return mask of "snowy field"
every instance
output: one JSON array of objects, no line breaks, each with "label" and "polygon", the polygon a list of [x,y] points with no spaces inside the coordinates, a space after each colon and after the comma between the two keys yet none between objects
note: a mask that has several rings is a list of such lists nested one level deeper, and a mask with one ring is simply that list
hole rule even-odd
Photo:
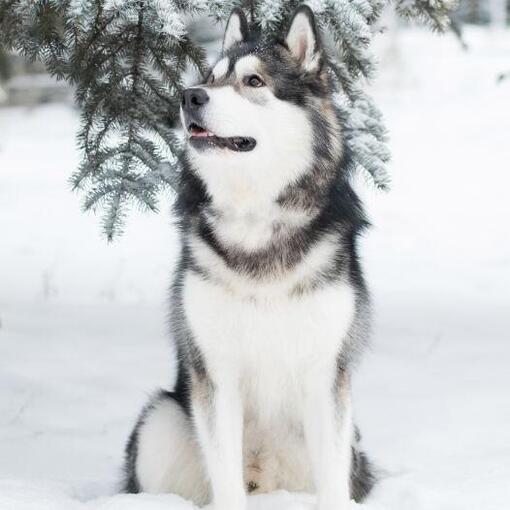
[{"label": "snowy field", "polygon": [[[387,44],[379,46],[382,74],[373,88],[391,129],[393,190],[384,195],[360,184],[374,227],[363,242],[363,255],[374,297],[376,321],[372,347],[355,379],[356,415],[363,432],[365,447],[381,470],[382,480],[372,497],[354,510],[507,510],[510,506],[510,219],[510,81],[496,85],[496,75],[510,68],[510,34],[468,30],[469,53],[463,52],[452,37],[441,38],[416,30],[400,33],[397,53]],[[143,402],[155,387],[171,385],[173,360],[165,332],[166,291],[176,254],[176,236],[167,201],[160,215],[131,214],[125,236],[110,246],[101,238],[98,217],[81,213],[79,198],[71,192],[67,180],[78,161],[74,139],[79,113],[63,104],[33,109],[0,109],[0,510],[190,510],[192,505],[174,496],[116,495],[125,439]],[[250,498],[250,510],[312,510],[312,496],[280,494]]]}]

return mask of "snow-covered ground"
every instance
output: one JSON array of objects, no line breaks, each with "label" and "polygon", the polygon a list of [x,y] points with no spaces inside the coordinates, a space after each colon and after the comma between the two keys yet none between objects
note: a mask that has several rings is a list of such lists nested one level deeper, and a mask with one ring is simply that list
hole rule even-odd
[{"label": "snow-covered ground", "polygon": [[[382,481],[374,494],[359,510],[505,510],[510,508],[510,241],[508,223],[510,216],[510,81],[496,85],[497,74],[510,68],[510,34],[469,30],[470,53],[463,53],[454,39],[415,30],[399,34],[399,53],[381,45],[382,76],[373,88],[391,129],[393,190],[383,195],[360,185],[374,225],[363,243],[363,253],[377,313],[372,351],[366,356],[355,381],[357,419],[363,431],[365,446],[382,471]],[[167,202],[160,215],[132,214],[124,237],[110,246],[101,237],[97,217],[81,213],[79,199],[71,193],[67,180],[78,161],[74,139],[79,114],[68,106],[56,105],[33,109],[1,109],[0,119],[0,510],[189,510],[191,505],[174,496],[115,495],[120,472],[123,444],[140,406],[155,387],[171,385],[173,360],[166,338],[166,292],[178,245]],[[312,496],[281,494],[250,498],[250,510],[311,510]]]}]

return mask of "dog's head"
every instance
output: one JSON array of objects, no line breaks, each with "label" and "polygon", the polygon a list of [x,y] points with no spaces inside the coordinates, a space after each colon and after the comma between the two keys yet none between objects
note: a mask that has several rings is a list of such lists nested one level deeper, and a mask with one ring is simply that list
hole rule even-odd
[{"label": "dog's head", "polygon": [[301,6],[294,15],[284,39],[253,38],[249,31],[248,23],[242,11],[235,9],[230,16],[225,32],[221,58],[210,70],[204,82],[184,91],[181,107],[181,118],[187,137],[189,159],[212,193],[223,188],[230,174],[237,185],[240,178],[250,186],[260,188],[260,183],[264,183],[263,193],[274,198],[290,183],[296,181],[322,156],[333,157],[336,152],[340,153],[340,129],[332,101],[331,79],[327,71],[319,34],[312,11],[306,6]]}]

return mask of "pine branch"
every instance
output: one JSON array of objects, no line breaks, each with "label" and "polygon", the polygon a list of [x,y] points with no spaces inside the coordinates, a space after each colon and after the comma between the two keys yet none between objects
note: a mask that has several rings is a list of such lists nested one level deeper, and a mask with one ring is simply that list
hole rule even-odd
[{"label": "pine branch", "polygon": [[434,30],[442,32],[450,26],[450,12],[458,5],[458,0],[395,0],[395,8],[398,14],[409,19],[415,19],[424,23]]},{"label": "pine branch", "polygon": [[[120,234],[128,211],[132,206],[157,211],[157,199],[163,189],[176,189],[182,145],[172,128],[177,122],[184,75],[191,67],[203,74],[206,66],[205,52],[186,34],[185,19],[195,15],[207,16],[217,22],[225,21],[234,5],[246,10],[253,30],[275,37],[286,30],[289,18],[302,0],[126,0],[0,0],[0,51],[17,51],[31,59],[41,61],[52,75],[70,82],[75,86],[77,103],[82,110],[78,142],[82,152],[82,163],[71,179],[73,187],[84,192],[84,209],[101,211],[104,232],[109,240]],[[386,168],[389,160],[386,129],[380,112],[364,88],[364,81],[375,73],[374,57],[369,53],[375,24],[388,0],[314,0],[313,6],[329,47],[331,74],[338,86],[337,102],[344,127],[344,136],[357,166],[381,189],[387,188],[389,181]],[[449,25],[449,14],[455,3],[449,0],[394,0],[395,9],[402,16],[421,20],[435,30],[443,30]]]},{"label": "pine branch", "polygon": [[[79,140],[84,153],[84,161],[72,181],[74,187],[90,191],[97,182],[105,184],[98,193],[87,194],[86,209],[97,209],[99,205],[107,210],[102,225],[109,240],[119,234],[127,203],[152,210],[156,208],[155,198],[161,189],[175,184],[176,180],[163,175],[161,171],[165,161],[164,150],[158,148],[166,145],[168,153],[175,156],[178,152],[175,134],[165,127],[178,115],[179,98],[183,88],[181,77],[190,62],[199,69],[204,69],[204,53],[183,34],[172,36],[155,3],[146,1],[130,1],[117,4],[96,7],[96,15],[83,46],[79,48],[80,68],[75,77],[78,86],[77,97],[83,108],[84,120]],[[140,193],[138,187],[131,186],[133,174],[137,175],[138,186],[142,186],[147,193]],[[108,169],[120,166],[120,173],[113,173]],[[109,28],[105,32],[98,31],[96,27]],[[175,25],[180,31],[178,22],[174,20]],[[158,146],[151,140],[157,138]],[[127,183],[121,178],[126,175]],[[107,172],[101,171],[106,166]]]}]

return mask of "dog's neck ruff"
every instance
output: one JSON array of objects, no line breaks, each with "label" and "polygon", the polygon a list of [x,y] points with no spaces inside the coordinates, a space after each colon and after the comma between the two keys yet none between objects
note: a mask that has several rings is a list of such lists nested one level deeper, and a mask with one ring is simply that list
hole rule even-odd
[{"label": "dog's neck ruff", "polygon": [[243,297],[257,300],[280,295],[290,296],[303,294],[335,280],[341,266],[346,264],[340,253],[343,238],[347,235],[350,229],[335,212],[333,201],[336,195],[333,191],[335,181],[338,177],[332,169],[320,179],[321,169],[312,169],[290,184],[274,198],[247,194],[227,206],[219,206],[210,195],[188,217],[190,227],[185,236],[191,267],[208,280],[220,285]]}]

